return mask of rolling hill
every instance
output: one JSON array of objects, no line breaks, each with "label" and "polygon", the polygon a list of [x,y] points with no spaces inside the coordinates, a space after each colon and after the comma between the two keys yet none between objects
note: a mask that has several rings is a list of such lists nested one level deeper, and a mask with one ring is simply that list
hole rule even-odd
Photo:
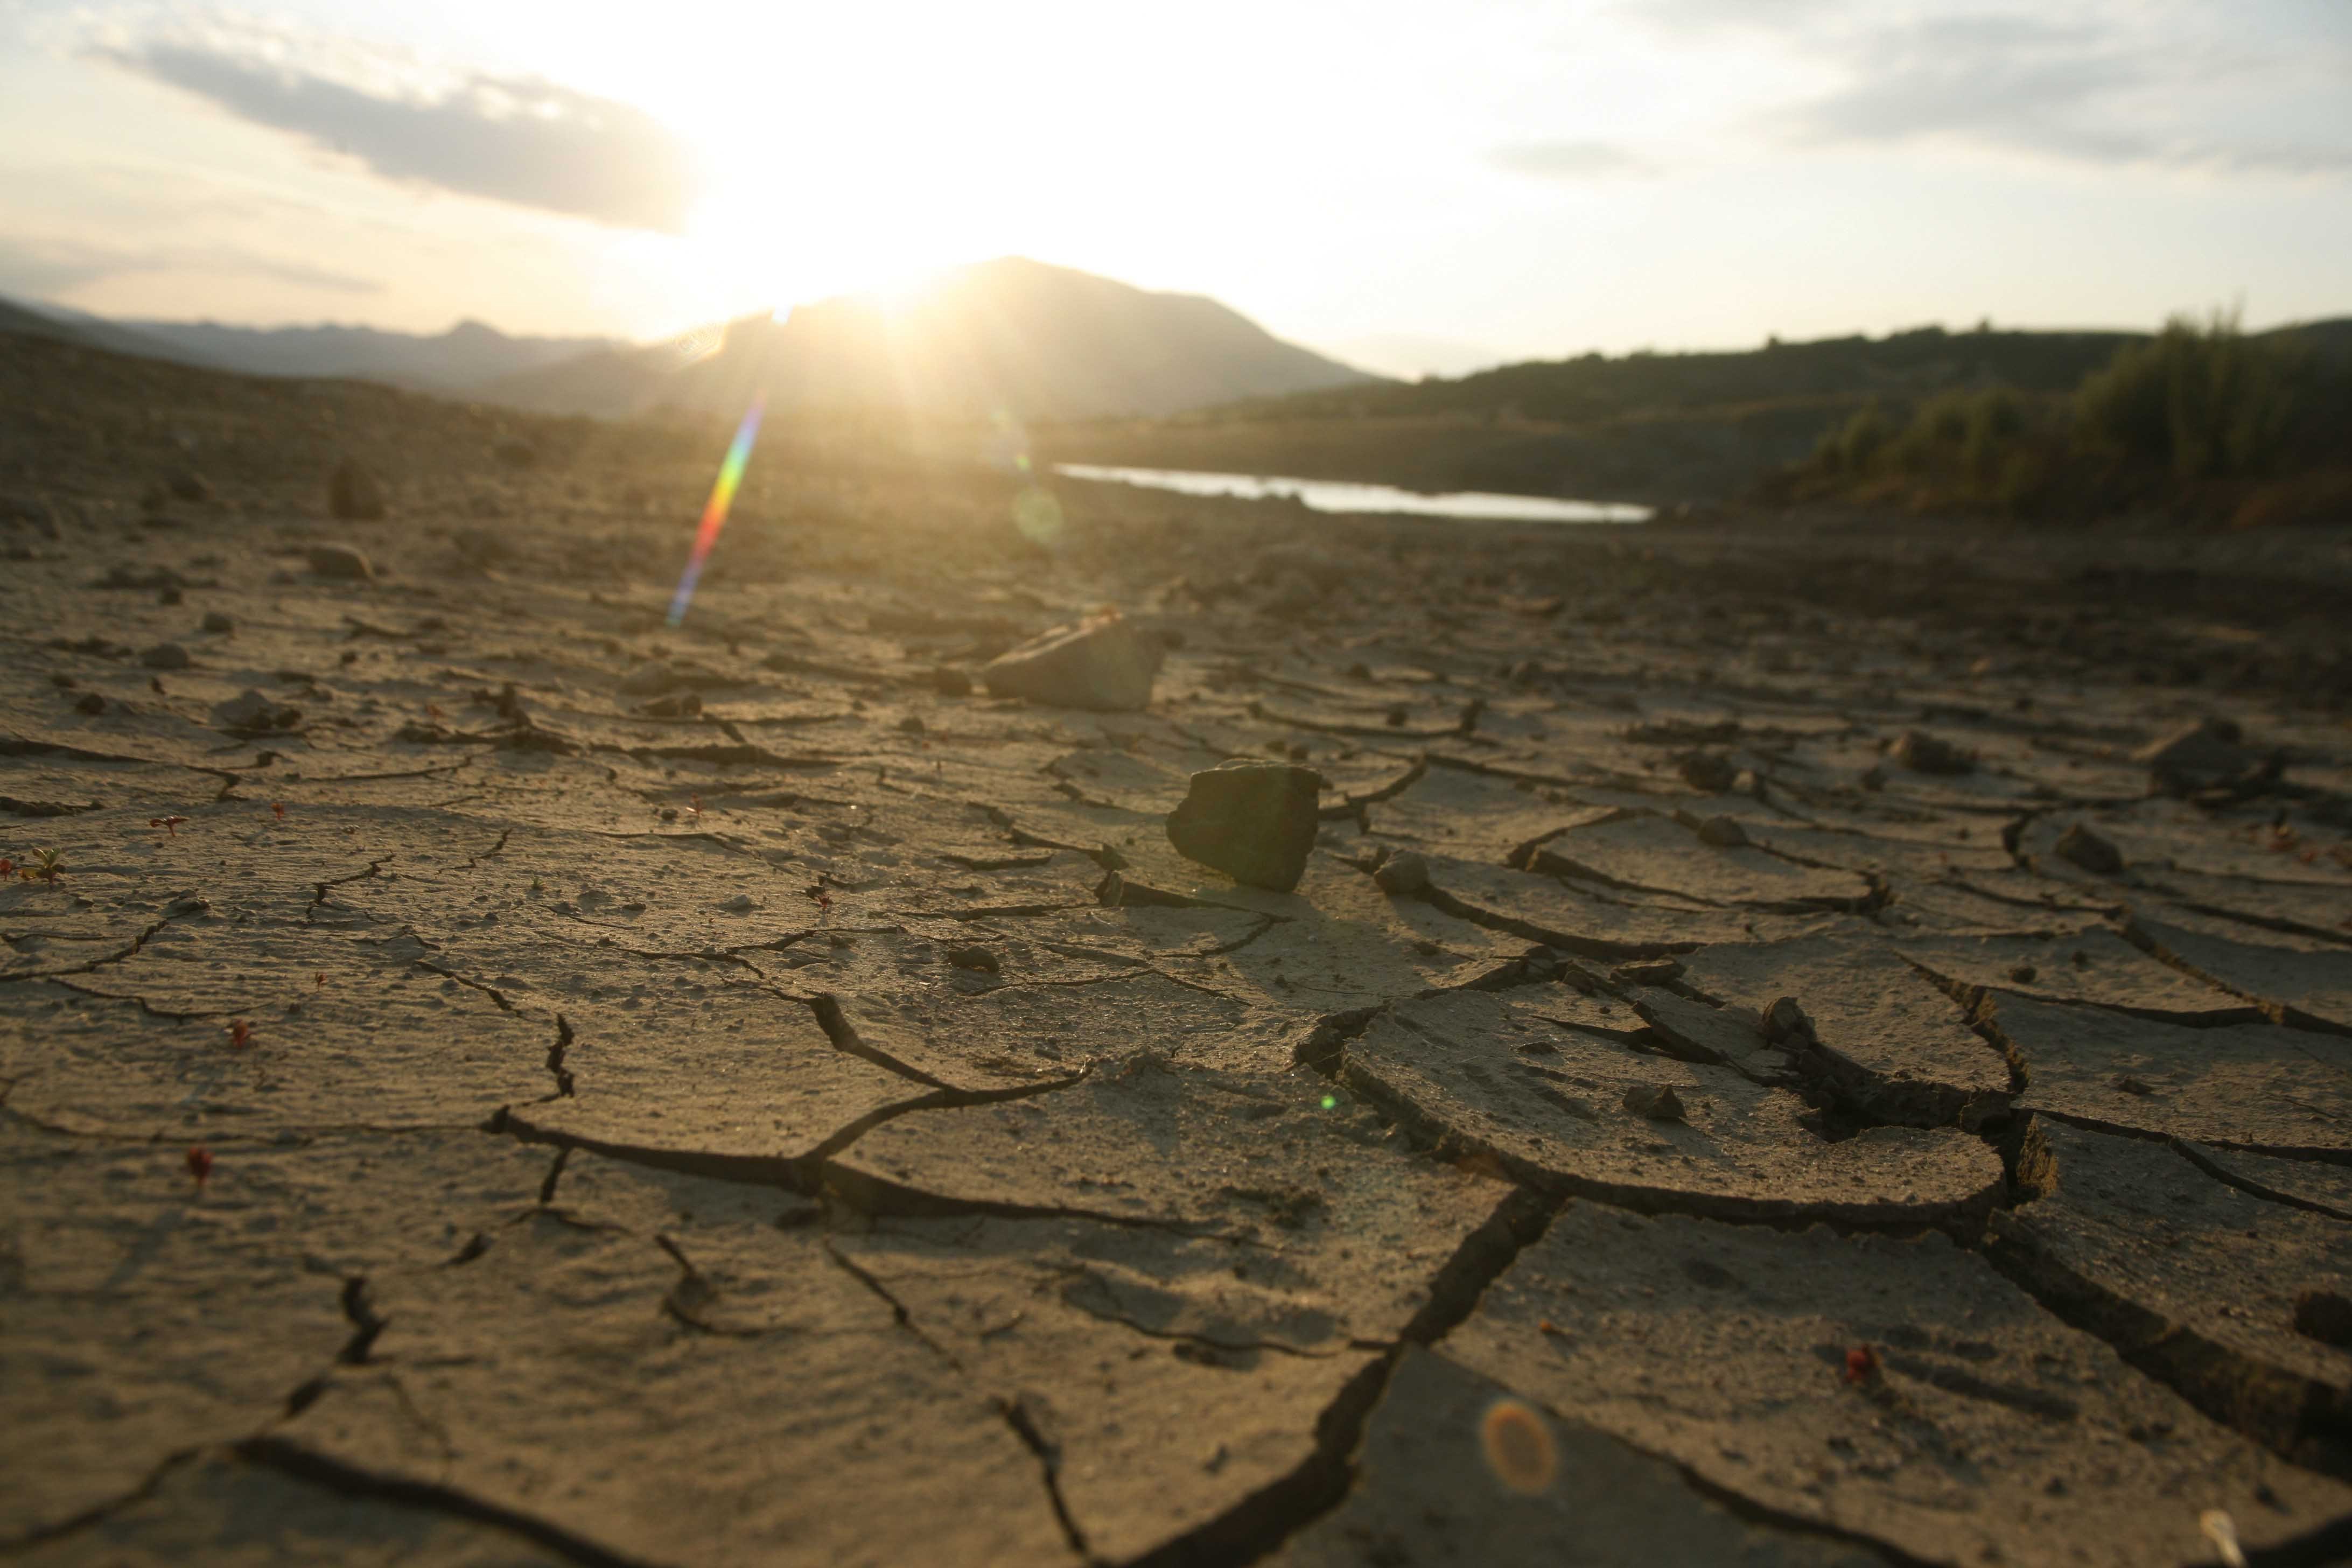
[{"label": "rolling hill", "polygon": [[417,390],[460,391],[498,377],[525,372],[614,346],[613,339],[511,337],[478,321],[465,321],[439,334],[414,334],[333,324],[262,329],[201,322],[133,320],[118,326],[166,345],[189,361],[258,374],[365,379]]},{"label": "rolling hill", "polygon": [[1153,292],[1075,270],[1011,257],[955,270],[910,298],[889,304],[870,296],[843,297],[796,309],[782,324],[759,316],[729,324],[717,352],[695,360],[671,345],[590,354],[478,387],[475,395],[542,412],[626,415],[664,407],[696,413],[736,413],[760,390],[775,405],[833,405],[969,417],[1002,415],[1024,421],[1163,415],[1209,405],[1328,388],[1384,386],[1382,380],[1276,338],[1231,309],[1202,296]]}]

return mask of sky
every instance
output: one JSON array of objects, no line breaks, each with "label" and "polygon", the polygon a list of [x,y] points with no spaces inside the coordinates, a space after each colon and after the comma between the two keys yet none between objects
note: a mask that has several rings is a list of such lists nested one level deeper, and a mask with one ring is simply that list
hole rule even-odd
[{"label": "sky", "polygon": [[2237,309],[2250,326],[2352,313],[2352,0],[2050,0],[1994,5],[1927,0],[1487,0],[899,5],[885,0],[408,0],[399,6],[315,0],[253,9],[178,4],[0,0],[0,295],[123,318],[207,319],[254,325],[337,321],[434,332],[468,317],[519,333],[659,338],[697,324],[851,290],[899,288],[944,267],[1010,253],[1224,301],[1278,334],[1397,374],[1600,351],[1722,347],[1923,325],[2150,326],[2174,312]]}]

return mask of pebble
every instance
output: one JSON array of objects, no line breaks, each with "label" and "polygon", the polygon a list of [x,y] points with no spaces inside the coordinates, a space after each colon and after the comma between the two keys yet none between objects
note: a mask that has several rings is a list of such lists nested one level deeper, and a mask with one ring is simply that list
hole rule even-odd
[{"label": "pebble", "polygon": [[1957,775],[1974,771],[1975,760],[1969,753],[1935,735],[1920,730],[1908,730],[1898,738],[1892,748],[1893,760],[1913,771],[1928,774]]},{"label": "pebble", "polygon": [[1426,859],[1417,852],[1408,850],[1391,856],[1374,873],[1374,880],[1382,890],[1395,896],[1408,896],[1423,892],[1432,884]]},{"label": "pebble", "polygon": [[215,610],[206,613],[202,621],[202,630],[208,634],[226,635],[235,631],[235,619],[226,613]]},{"label": "pebble", "polygon": [[1680,1121],[1685,1120],[1685,1108],[1671,1086],[1637,1085],[1627,1089],[1622,1099],[1625,1109],[1648,1120]]},{"label": "pebble", "polygon": [[2057,854],[2084,869],[2101,876],[2116,876],[2124,870],[2124,858],[2115,844],[2078,822],[2071,826],[2054,845]]},{"label": "pebble", "polygon": [[183,646],[173,642],[163,642],[142,650],[139,656],[140,664],[148,668],[177,670],[189,668],[192,663],[191,657]]},{"label": "pebble", "polygon": [[1717,753],[1694,751],[1679,759],[1678,770],[1683,780],[1694,788],[1709,794],[1720,794],[1731,790],[1739,772],[1728,759]]},{"label": "pebble", "polygon": [[311,571],[320,576],[331,579],[366,581],[375,575],[368,558],[357,549],[345,544],[323,544],[310,547],[307,552],[307,562]]},{"label": "pebble", "polygon": [[1750,841],[1739,820],[1726,815],[1717,815],[1703,820],[1696,832],[1701,842],[1712,847],[1725,848],[1747,847]]},{"label": "pebble", "polygon": [[1001,973],[1001,961],[994,952],[985,946],[971,945],[949,948],[945,955],[949,963],[958,969],[993,975]]},{"label": "pebble", "polygon": [[213,726],[228,733],[248,735],[288,730],[298,726],[301,718],[300,709],[277,702],[258,690],[248,689],[236,697],[218,703],[210,710]]}]

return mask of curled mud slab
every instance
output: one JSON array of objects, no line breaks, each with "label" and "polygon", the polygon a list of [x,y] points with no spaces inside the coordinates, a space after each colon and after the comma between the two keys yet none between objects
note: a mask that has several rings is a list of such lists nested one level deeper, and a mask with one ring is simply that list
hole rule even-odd
[{"label": "curled mud slab", "polygon": [[[2340,1561],[2352,1539],[2352,924],[2342,568],[2322,541],[2132,540],[1832,524],[1463,532],[1083,486],[1047,545],[1020,535],[1004,480],[774,437],[683,627],[663,616],[717,446],[652,429],[545,426],[361,387],[243,382],[0,338],[0,501],[11,572],[0,719],[0,1546],[29,1563],[2211,1563],[2210,1510],[2265,1563]],[[1192,773],[1250,757],[1327,779],[1296,889],[1245,887],[1176,852],[1165,826]],[[1166,652],[1144,710],[1064,710],[979,694],[990,658],[1108,603]],[[2137,752],[2210,713],[2284,763],[2245,791],[2168,794]],[[388,481],[382,521],[324,521],[324,478],[348,452]],[[194,460],[214,500],[141,510],[150,478]],[[361,552],[364,576],[313,569],[333,545]]]}]

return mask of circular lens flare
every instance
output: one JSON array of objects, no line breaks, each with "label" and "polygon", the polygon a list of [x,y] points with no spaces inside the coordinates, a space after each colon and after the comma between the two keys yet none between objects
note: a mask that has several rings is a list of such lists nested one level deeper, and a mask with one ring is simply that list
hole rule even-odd
[{"label": "circular lens flare", "polygon": [[1532,1407],[1516,1398],[1497,1399],[1488,1409],[1481,1424],[1481,1446],[1489,1468],[1507,1489],[1525,1495],[1540,1494],[1550,1486],[1557,1471],[1557,1447],[1547,1423]]}]

